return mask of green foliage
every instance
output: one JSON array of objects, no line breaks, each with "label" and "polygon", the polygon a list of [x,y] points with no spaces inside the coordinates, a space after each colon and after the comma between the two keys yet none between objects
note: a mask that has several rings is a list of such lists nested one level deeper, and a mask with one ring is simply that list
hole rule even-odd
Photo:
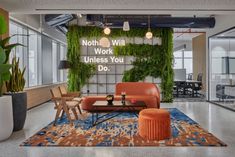
[{"label": "green foliage", "polygon": [[[2,96],[3,92],[2,94],[2,89],[5,82],[6,81],[10,79],[10,70],[11,66],[10,64],[6,64],[7,62],[7,57],[6,52],[3,46],[2,47],[0,43],[0,96]],[[7,32],[7,24],[3,16],[0,15],[0,41],[1,43],[2,39],[1,35]]]},{"label": "green foliage", "polygon": [[0,45],[4,50],[6,54],[6,58],[5,62],[6,64],[9,60],[9,57],[12,50],[13,49],[18,46],[24,46],[24,45],[17,43],[12,44],[8,44],[11,38],[12,37],[7,37],[4,39],[0,40]]},{"label": "green foliage", "polygon": [[[163,101],[167,102],[171,102],[173,99],[172,93],[173,91],[173,71],[172,67],[173,53],[172,46],[173,48],[172,33],[173,33],[171,28],[157,28],[151,30],[154,36],[162,38],[162,45],[134,44],[128,44],[125,46],[114,46],[114,54],[117,56],[121,55],[124,56],[133,56],[137,59],[133,63],[133,68],[129,70],[124,72],[123,82],[133,82],[140,81],[144,80],[147,76],[151,76],[155,78],[160,77],[162,81],[161,86],[163,97]],[[103,33],[103,29],[95,27],[85,27],[74,25],[69,27],[69,30],[67,35],[68,47],[68,60],[72,63],[72,67],[69,72],[69,89],[73,91],[78,90],[85,84],[89,77],[93,75],[95,68],[93,64],[85,64],[80,61],[80,44],[79,39],[83,37],[88,37],[88,38],[105,36]],[[112,29],[109,38],[124,37],[145,37],[145,33],[147,32],[147,27],[146,29],[140,28],[133,28],[129,31],[125,32],[121,29]]]},{"label": "green foliage", "polygon": [[133,56],[137,59],[131,64],[133,64],[133,68],[129,70],[124,72],[123,82],[130,82],[143,81],[147,76],[151,76],[155,78],[160,77],[161,79],[162,100],[166,102],[172,102],[173,98],[173,70],[172,68],[173,52],[172,29],[168,28],[164,28],[166,29],[161,29],[160,37],[162,38],[162,44],[161,46],[157,45],[137,44],[128,44],[124,46],[118,46],[114,47],[114,53],[117,57],[118,55],[127,56]]},{"label": "green foliage", "polygon": [[12,65],[8,64],[5,63],[6,59],[6,55],[4,50],[0,45],[0,96],[2,96],[2,89],[5,82],[6,80],[7,82],[10,78],[10,70],[11,66]]},{"label": "green foliage", "polygon": [[12,49],[18,46],[24,46],[21,44],[16,43],[14,44],[8,44],[10,40],[11,37],[2,38],[1,35],[3,35],[7,30],[7,24],[4,18],[0,14],[0,96],[2,96],[2,88],[6,81],[10,80],[11,76],[10,69],[12,66],[9,64],[8,63],[10,54]]},{"label": "green foliage", "polygon": [[17,60],[15,56],[12,60],[12,66],[11,71],[10,80],[6,82],[7,91],[10,92],[14,92],[12,93],[23,91],[25,84],[24,74],[26,69],[25,67],[22,72],[20,68],[19,67],[19,57]]},{"label": "green foliage", "polygon": [[81,32],[75,27],[71,26],[73,27],[69,27],[69,30],[67,34],[68,51],[67,56],[69,63],[70,61],[71,67],[69,70],[68,79],[69,77],[68,85],[68,89],[71,91],[80,91],[80,90],[87,82],[89,78],[93,75],[94,75],[96,68],[94,64],[86,64],[82,62],[81,63],[80,54],[80,47],[79,40],[81,36]]},{"label": "green foliage", "polygon": [[171,30],[164,30],[163,32],[164,36],[163,41],[164,53],[162,53],[164,61],[162,75],[162,81],[161,85],[163,97],[163,101],[172,101],[173,99],[173,94],[172,96],[173,91],[173,87],[174,83],[173,79],[174,77],[174,72],[172,68],[173,58],[173,36],[172,38],[173,31]]}]

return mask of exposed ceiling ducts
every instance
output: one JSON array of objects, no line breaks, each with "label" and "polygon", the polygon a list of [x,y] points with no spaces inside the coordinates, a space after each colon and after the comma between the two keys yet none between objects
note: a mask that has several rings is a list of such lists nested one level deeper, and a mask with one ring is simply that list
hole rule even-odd
[{"label": "exposed ceiling ducts", "polygon": [[57,29],[65,34],[66,34],[67,30],[67,23],[72,20],[76,18],[77,17],[71,14],[48,14],[46,15],[45,16],[45,21],[49,26],[57,28]]},{"label": "exposed ceiling ducts", "polygon": [[[213,28],[215,25],[215,18],[213,17],[172,17],[169,15],[164,15],[160,16],[151,16],[150,21],[151,28],[161,27],[182,28]],[[87,21],[99,22],[111,26],[109,27],[117,28],[122,27],[124,21],[129,21],[130,27],[146,28],[148,24],[148,16],[144,15],[124,15],[126,16],[120,15],[122,16],[116,15],[87,15]]]},{"label": "exposed ceiling ducts", "polygon": [[[172,17],[169,15],[152,15],[150,19],[150,24],[151,28],[165,27],[178,28],[213,28],[215,25],[215,18],[213,17]],[[125,21],[129,21],[130,27],[135,28],[147,28],[148,26],[148,16],[146,15],[86,15],[86,25],[101,27],[105,26],[105,25],[110,27],[111,28],[122,28],[123,26],[123,22]],[[47,14],[49,15],[45,15],[45,20],[47,24],[53,27],[55,27],[62,32],[65,33],[67,32],[68,23],[73,20],[79,20],[77,16],[76,15],[68,14]]]}]

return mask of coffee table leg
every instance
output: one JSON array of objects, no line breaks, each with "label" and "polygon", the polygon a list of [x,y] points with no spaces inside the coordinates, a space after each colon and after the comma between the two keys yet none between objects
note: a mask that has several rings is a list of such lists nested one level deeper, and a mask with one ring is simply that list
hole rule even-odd
[{"label": "coffee table leg", "polygon": [[133,113],[138,119],[138,114],[135,112],[137,112],[135,108],[130,106],[131,107],[128,107]]},{"label": "coffee table leg", "polygon": [[98,121],[98,113],[96,113],[96,121]]},{"label": "coffee table leg", "polygon": [[92,113],[92,116],[91,127],[94,125],[94,113]]}]

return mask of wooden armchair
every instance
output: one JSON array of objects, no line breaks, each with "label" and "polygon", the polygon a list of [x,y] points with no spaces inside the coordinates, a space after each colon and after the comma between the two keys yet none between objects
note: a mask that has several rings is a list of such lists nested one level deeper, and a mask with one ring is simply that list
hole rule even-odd
[{"label": "wooden armchair", "polygon": [[[71,101],[76,101],[80,104],[82,100],[82,98],[80,98],[80,92],[68,92],[66,87],[64,85],[60,85],[62,86],[59,86],[59,90],[62,97],[69,97],[73,100]],[[82,114],[80,107],[79,110],[80,114]]]},{"label": "wooden armchair", "polygon": [[68,92],[68,91],[65,85],[61,85],[60,87],[59,85],[60,92],[62,96],[69,97],[79,97],[80,96],[80,92]]},{"label": "wooden armchair", "polygon": [[63,97],[60,93],[60,91],[58,87],[56,87],[51,89],[50,90],[52,97],[52,99],[50,100],[54,101],[55,105],[54,109],[55,108],[57,110],[56,113],[54,124],[55,125],[59,117],[62,118],[65,112],[65,115],[66,113],[68,119],[70,123],[71,125],[72,123],[72,119],[70,113],[71,110],[77,120],[78,118],[78,117],[76,109],[78,109],[81,114],[80,105],[79,107],[80,102],[76,101],[73,100],[73,97]]}]

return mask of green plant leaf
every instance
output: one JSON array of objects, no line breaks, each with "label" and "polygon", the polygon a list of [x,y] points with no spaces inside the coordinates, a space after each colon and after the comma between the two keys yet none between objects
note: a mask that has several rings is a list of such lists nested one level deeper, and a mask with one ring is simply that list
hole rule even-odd
[{"label": "green plant leaf", "polygon": [[3,64],[6,60],[6,55],[3,48],[1,46],[0,49],[0,64]]},{"label": "green plant leaf", "polygon": [[7,24],[5,19],[1,14],[0,17],[0,35],[5,34],[7,31]]},{"label": "green plant leaf", "polygon": [[0,64],[0,74],[4,74],[9,72],[9,71],[12,66],[9,64]]},{"label": "green plant leaf", "polygon": [[3,47],[4,49],[11,50],[16,47],[19,46],[21,46],[26,47],[22,44],[17,43],[13,44],[10,44]]},{"label": "green plant leaf", "polygon": [[24,66],[24,68],[22,72],[20,68],[19,67],[19,58],[14,57],[13,59],[12,57],[12,64],[11,73],[9,81],[6,82],[7,91],[10,92],[16,92],[23,91],[25,84],[24,73],[26,68]]},{"label": "green plant leaf", "polygon": [[0,46],[2,46],[3,48],[8,44],[6,43],[10,43],[9,42],[11,38],[12,37],[7,37],[4,39],[0,40]]}]

